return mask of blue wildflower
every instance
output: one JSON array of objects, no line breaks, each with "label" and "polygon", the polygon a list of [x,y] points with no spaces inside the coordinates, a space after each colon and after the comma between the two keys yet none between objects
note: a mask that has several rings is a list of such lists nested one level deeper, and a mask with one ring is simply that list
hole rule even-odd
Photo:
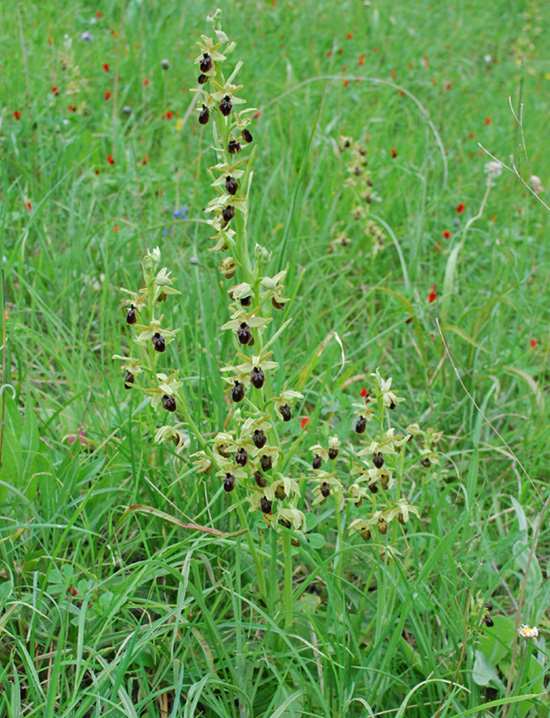
[{"label": "blue wildflower", "polygon": [[175,210],[173,213],[174,218],[178,219],[181,218],[185,222],[188,218],[188,207],[189,206],[185,205],[179,210]]}]

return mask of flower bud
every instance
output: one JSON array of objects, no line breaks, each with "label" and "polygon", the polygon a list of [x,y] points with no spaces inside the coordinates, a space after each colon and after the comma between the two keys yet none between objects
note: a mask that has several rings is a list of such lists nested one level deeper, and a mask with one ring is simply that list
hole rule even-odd
[{"label": "flower bud", "polygon": [[260,460],[261,466],[263,471],[268,471],[272,468],[273,464],[272,457],[269,455],[262,455]]},{"label": "flower bud", "polygon": [[228,150],[229,154],[231,154],[240,153],[241,149],[241,147],[240,143],[233,139],[231,139],[228,144]]},{"label": "flower bud", "polygon": [[219,109],[222,115],[226,116],[226,117],[230,114],[233,107],[230,96],[226,94],[222,99],[219,104]]},{"label": "flower bud", "polygon": [[262,388],[265,382],[265,375],[263,371],[260,367],[253,367],[250,378],[251,383],[255,388],[260,389]]},{"label": "flower bud", "polygon": [[376,468],[381,468],[384,464],[384,457],[382,453],[380,452],[375,452],[372,456],[372,460]]},{"label": "flower bud", "polygon": [[361,434],[365,432],[366,428],[366,418],[363,416],[359,416],[356,421],[355,424],[355,432],[359,434]]},{"label": "flower bud", "polygon": [[160,353],[164,352],[166,347],[165,340],[163,336],[157,332],[153,334],[152,341],[153,346],[154,350]]},{"label": "flower bud", "polygon": [[231,205],[227,205],[222,211],[222,217],[225,223],[227,223],[231,221],[235,216],[235,208]]},{"label": "flower bud", "polygon": [[228,472],[224,478],[223,479],[223,487],[226,492],[230,492],[234,490],[235,486],[235,479],[234,475]]},{"label": "flower bud", "polygon": [[211,70],[213,65],[211,56],[207,53],[203,53],[203,58],[199,61],[199,66],[201,73],[205,73]]},{"label": "flower bud", "polygon": [[204,125],[208,124],[210,114],[207,106],[203,104],[198,118],[199,124]]},{"label": "flower bud", "polygon": [[242,131],[242,137],[245,142],[250,143],[254,140],[253,139],[252,135],[248,129],[244,128]]},{"label": "flower bud", "polygon": [[167,70],[170,68],[170,64],[169,60],[165,59],[164,58],[161,62],[161,65],[162,69],[166,71]]},{"label": "flower bud", "polygon": [[290,405],[289,407],[288,403],[280,407],[279,411],[284,421],[286,422],[290,421],[292,417]]},{"label": "flower bud", "polygon": [[253,336],[250,328],[246,322],[242,322],[237,331],[237,336],[238,340],[241,345],[248,345],[254,343]]},{"label": "flower bud", "polygon": [[229,195],[234,195],[237,193],[239,186],[238,182],[231,176],[227,176],[225,180],[225,188]]},{"label": "flower bud", "polygon": [[312,464],[312,468],[316,470],[320,469],[322,465],[322,459],[320,455],[316,454],[313,458]]},{"label": "flower bud", "polygon": [[248,460],[248,455],[247,451],[243,448],[241,448],[236,452],[235,457],[235,462],[239,465],[244,467],[247,464]]},{"label": "flower bud", "polygon": [[265,478],[259,470],[254,473],[254,478],[256,483],[258,487],[262,488],[266,487],[267,483]]},{"label": "flower bud", "polygon": [[135,382],[135,375],[130,372],[127,372],[124,378],[124,386],[126,390],[131,389],[131,387]]},{"label": "flower bud", "polygon": [[321,485],[320,489],[322,496],[326,498],[330,495],[331,488],[329,484],[327,482],[323,482]]},{"label": "flower bud", "polygon": [[252,439],[255,446],[259,449],[263,448],[267,442],[267,438],[265,435],[264,431],[260,429],[256,429],[253,434]]},{"label": "flower bud", "polygon": [[131,304],[127,311],[126,319],[126,323],[130,325],[135,324],[137,321],[136,311],[134,306],[135,305]]},{"label": "flower bud", "polygon": [[235,380],[234,386],[231,393],[233,402],[238,403],[243,400],[245,395],[244,386],[241,382]]},{"label": "flower bud", "polygon": [[174,397],[169,395],[163,395],[162,398],[162,404],[165,410],[172,412],[176,411],[176,401]]},{"label": "flower bud", "polygon": [[268,500],[265,496],[262,496],[261,500],[260,501],[260,507],[261,511],[265,514],[270,514],[272,509],[272,502]]},{"label": "flower bud", "polygon": [[230,458],[230,454],[227,450],[225,444],[219,444],[217,447],[217,453],[221,456],[225,458]]}]

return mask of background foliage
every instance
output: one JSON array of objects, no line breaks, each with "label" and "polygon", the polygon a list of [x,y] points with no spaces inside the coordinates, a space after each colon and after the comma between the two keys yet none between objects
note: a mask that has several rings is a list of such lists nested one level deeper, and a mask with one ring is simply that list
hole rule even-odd
[{"label": "background foliage", "polygon": [[[208,200],[209,140],[188,110],[195,78],[192,58],[210,6],[201,1],[45,2],[7,3],[1,14],[2,177],[1,254],[6,281],[6,384],[6,408],[0,491],[0,715],[80,718],[86,716],[222,716],[463,715],[484,705],[488,715],[546,715],[549,531],[544,520],[531,561],[527,559],[547,493],[549,452],[548,389],[549,254],[545,210],[509,172],[497,180],[482,218],[473,225],[456,260],[454,292],[441,304],[445,273],[466,221],[477,213],[485,188],[483,147],[506,161],[512,153],[527,179],[532,172],[548,182],[548,157],[540,132],[548,118],[550,81],[548,48],[542,40],[550,19],[544,2],[509,0],[491,4],[462,2],[223,2],[224,28],[238,43],[247,100],[260,109],[253,131],[258,150],[251,202],[251,231],[276,253],[286,232],[291,285],[299,286],[292,307],[293,323],[275,357],[307,397],[301,415],[319,418],[343,417],[369,373],[379,366],[406,398],[404,417],[446,432],[447,477],[411,488],[423,517],[398,545],[403,557],[389,567],[356,535],[345,545],[342,580],[334,578],[333,508],[328,503],[315,528],[325,539],[295,553],[294,630],[283,631],[275,606],[258,602],[245,541],[189,533],[152,515],[120,516],[136,502],[225,530],[237,527],[222,491],[195,476],[188,460],[154,446],[152,413],[124,389],[119,367],[110,358],[128,345],[120,286],[137,287],[143,250],[159,245],[183,293],[167,322],[182,329],[169,351],[184,375],[188,400],[206,435],[221,430],[226,408],[218,369],[231,347],[218,328],[227,320],[225,286],[206,247],[201,210]],[[337,146],[340,133],[364,140],[379,202],[371,210],[388,227],[388,246],[373,259],[366,237],[351,227],[352,245],[328,252],[338,221],[349,221],[344,168]],[[518,645],[511,675],[513,637],[522,581],[527,582],[521,620],[542,630],[536,643]],[[457,380],[435,323],[444,308],[444,333],[464,384],[506,444],[497,436]],[[508,100],[523,105],[528,166]],[[480,628],[479,604],[492,601],[494,628]],[[266,570],[275,585],[282,574],[265,546]],[[518,702],[501,708],[508,678]],[[344,342],[345,364],[340,374],[341,352],[332,331]]]}]

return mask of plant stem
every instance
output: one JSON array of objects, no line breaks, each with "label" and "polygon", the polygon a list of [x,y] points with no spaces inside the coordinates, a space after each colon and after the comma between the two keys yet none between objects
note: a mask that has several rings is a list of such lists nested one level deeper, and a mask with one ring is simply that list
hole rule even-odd
[{"label": "plant stem", "polygon": [[284,613],[284,624],[285,630],[289,629],[292,623],[292,610],[293,606],[292,593],[292,558],[291,535],[289,531],[284,531],[283,536],[284,570],[283,599]]},{"label": "plant stem", "polygon": [[241,504],[237,502],[236,507],[242,526],[247,528],[246,537],[250,553],[254,563],[257,575],[260,594],[267,599],[267,591],[265,577],[262,565],[251,534],[246,515]]}]

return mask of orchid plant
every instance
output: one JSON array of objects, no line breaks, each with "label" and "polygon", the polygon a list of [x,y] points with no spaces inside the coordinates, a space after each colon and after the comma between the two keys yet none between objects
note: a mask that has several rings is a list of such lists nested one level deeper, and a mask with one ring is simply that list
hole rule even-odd
[{"label": "orchid plant", "polygon": [[[359,532],[366,541],[378,536],[371,544],[387,559],[396,558],[395,539],[400,528],[420,513],[411,501],[405,478],[414,465],[433,472],[439,461],[436,447],[442,434],[413,424],[400,432],[392,423],[390,417],[404,400],[389,380],[382,377],[378,369],[371,374],[371,387],[363,390],[351,421],[358,443],[340,439],[332,425],[324,428],[325,441],[311,441],[311,432],[292,419],[305,400],[302,394],[278,376],[282,369],[274,358],[274,347],[290,324],[291,293],[284,289],[289,267],[274,273],[270,269],[278,259],[265,246],[253,243],[248,233],[250,191],[253,178],[254,140],[250,127],[255,112],[241,96],[243,86],[236,81],[243,63],[239,61],[227,75],[225,67],[235,47],[221,27],[221,10],[209,17],[210,34],[200,36],[198,57],[197,118],[200,125],[211,125],[215,160],[209,171],[213,196],[206,207],[212,252],[220,256],[219,271],[228,282],[229,317],[221,329],[232,334],[235,355],[220,370],[226,393],[227,416],[222,429],[208,442],[202,434],[200,418],[193,418],[186,404],[178,369],[159,366],[167,345],[176,340],[178,330],[165,326],[159,307],[179,294],[170,271],[162,266],[159,248],[147,253],[143,262],[144,287],[138,291],[123,290],[127,296],[126,322],[136,330],[133,357],[120,356],[126,389],[142,391],[154,409],[180,419],[157,429],[154,440],[159,443],[172,440],[180,452],[192,443],[195,474],[209,475],[215,489],[226,491],[246,530],[249,549],[256,567],[260,592],[266,594],[264,569],[250,523],[250,515],[257,518],[255,527],[260,534],[270,530],[276,552],[279,535],[282,539],[285,565],[283,600],[287,621],[292,611],[292,545],[308,543],[306,511],[332,499],[337,528],[335,563],[341,572],[339,554],[345,535]],[[359,145],[352,145],[353,162],[362,168],[351,176],[371,187],[362,167],[364,153]],[[417,459],[404,459],[412,446],[417,446]]]}]

